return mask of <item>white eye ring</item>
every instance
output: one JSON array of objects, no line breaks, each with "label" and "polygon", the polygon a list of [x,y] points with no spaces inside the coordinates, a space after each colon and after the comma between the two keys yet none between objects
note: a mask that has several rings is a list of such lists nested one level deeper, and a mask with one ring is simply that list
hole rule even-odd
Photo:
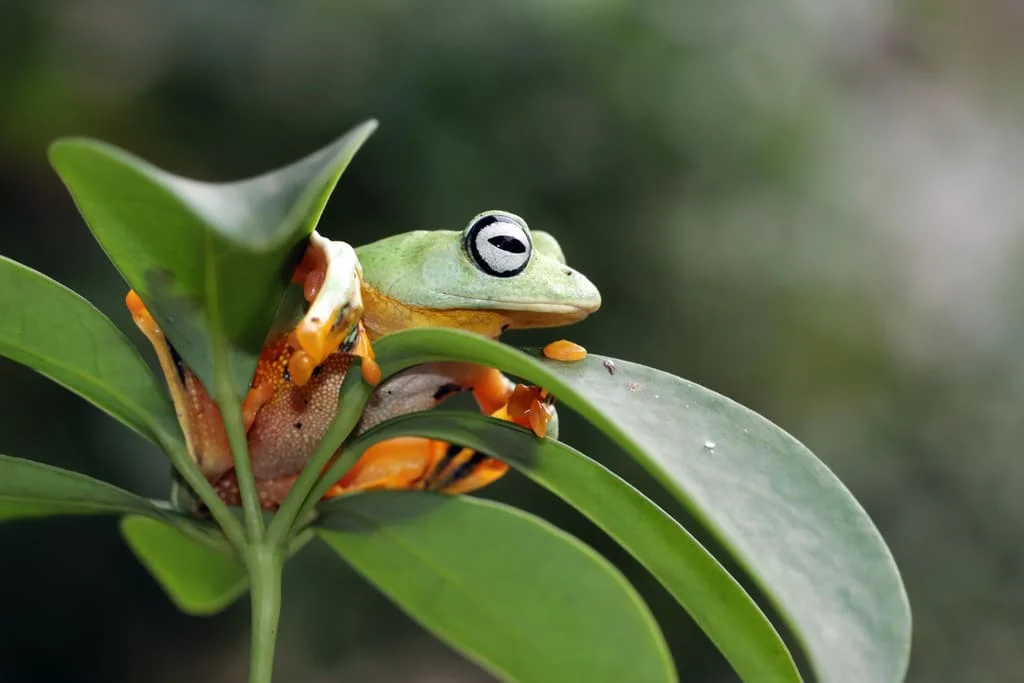
[{"label": "white eye ring", "polygon": [[520,273],[527,267],[532,255],[532,243],[526,223],[519,217],[509,213],[500,211],[489,211],[476,216],[467,227],[463,236],[463,246],[475,266],[485,274],[497,277],[511,277]]}]

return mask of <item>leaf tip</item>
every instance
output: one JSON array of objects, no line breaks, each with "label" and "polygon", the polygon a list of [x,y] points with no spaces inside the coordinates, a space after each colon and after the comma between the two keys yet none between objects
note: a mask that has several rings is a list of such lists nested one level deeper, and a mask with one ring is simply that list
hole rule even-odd
[{"label": "leaf tip", "polygon": [[50,143],[47,149],[47,157],[50,163],[54,168],[59,170],[59,166],[67,151],[84,142],[86,138],[70,136],[58,138]]}]

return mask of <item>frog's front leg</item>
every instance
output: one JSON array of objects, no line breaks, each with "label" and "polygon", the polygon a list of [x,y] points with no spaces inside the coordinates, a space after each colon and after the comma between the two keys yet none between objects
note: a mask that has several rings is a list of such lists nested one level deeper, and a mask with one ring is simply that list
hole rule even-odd
[{"label": "frog's front leg", "polygon": [[282,342],[290,347],[285,355],[280,349],[264,349],[259,365],[269,365],[271,369],[261,374],[259,367],[242,405],[244,425],[249,430],[261,408],[273,399],[280,386],[280,377],[300,388],[305,386],[316,371],[338,350],[363,357],[363,372],[374,385],[374,369],[379,382],[379,373],[367,335],[360,321],[363,311],[360,265],[351,246],[344,242],[327,240],[314,231],[311,235],[302,259],[293,274],[293,281],[301,285],[308,308],[291,333]]},{"label": "frog's front leg", "polygon": [[513,422],[529,414],[532,408],[534,414],[532,422],[522,425],[530,427],[541,437],[552,416],[545,408],[551,404],[547,391],[515,384],[497,369],[465,362],[438,362],[424,365],[398,375],[388,382],[387,396],[388,404],[395,415],[414,410],[423,410],[436,405],[454,393],[471,390],[482,413],[491,415],[511,404],[512,410],[509,414]]}]

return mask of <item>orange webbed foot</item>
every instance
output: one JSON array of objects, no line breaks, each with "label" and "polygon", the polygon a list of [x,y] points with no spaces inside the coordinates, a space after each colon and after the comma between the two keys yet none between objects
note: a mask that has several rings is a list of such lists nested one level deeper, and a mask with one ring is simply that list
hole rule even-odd
[{"label": "orange webbed foot", "polygon": [[532,430],[537,436],[542,438],[547,435],[548,427],[554,415],[553,397],[545,390],[539,387],[517,384],[505,407],[491,414],[492,416],[507,420],[524,427]]},{"label": "orange webbed foot", "polygon": [[314,231],[302,260],[293,274],[293,281],[302,284],[304,297],[309,304],[306,314],[296,326],[291,336],[296,351],[288,365],[292,380],[297,386],[304,386],[314,371],[327,357],[355,341],[356,329],[363,312],[361,292],[361,270],[353,249],[347,243],[327,240]]}]

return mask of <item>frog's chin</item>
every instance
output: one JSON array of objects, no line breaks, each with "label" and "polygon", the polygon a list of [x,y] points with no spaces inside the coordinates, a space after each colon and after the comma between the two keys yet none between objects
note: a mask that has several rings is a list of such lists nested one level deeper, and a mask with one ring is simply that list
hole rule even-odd
[{"label": "frog's chin", "polygon": [[557,305],[546,308],[527,309],[523,308],[501,311],[506,319],[508,329],[524,329],[557,327],[571,324],[581,321],[595,311],[597,307],[589,307]]}]

